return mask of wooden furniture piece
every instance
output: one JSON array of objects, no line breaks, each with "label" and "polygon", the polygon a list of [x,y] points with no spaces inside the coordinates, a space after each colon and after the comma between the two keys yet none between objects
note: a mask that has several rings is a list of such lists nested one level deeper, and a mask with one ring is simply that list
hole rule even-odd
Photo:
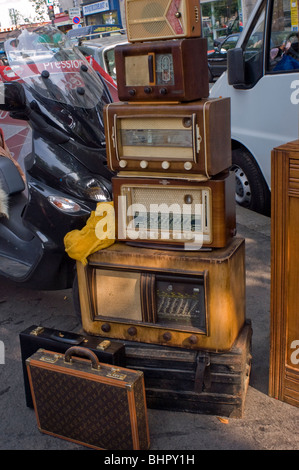
[{"label": "wooden furniture piece", "polygon": [[177,104],[160,102],[137,103],[118,102],[110,103],[104,107],[104,119],[107,148],[107,164],[112,171],[128,173],[148,174],[150,176],[163,174],[168,177],[189,178],[200,175],[205,178],[209,178],[229,168],[232,162],[231,145],[230,110],[230,98],[208,98],[201,100]]},{"label": "wooden furniture piece", "polygon": [[174,180],[163,177],[159,178],[127,177],[115,176],[112,180],[117,231],[116,229],[116,240],[141,243],[148,247],[157,244],[168,250],[167,246],[183,247],[187,244],[195,249],[203,247],[214,248],[221,248],[226,247],[236,233],[235,173],[231,172],[226,172],[204,182],[193,182],[182,179]]},{"label": "wooden furniture piece", "polygon": [[89,257],[87,267],[77,261],[78,280],[83,329],[89,334],[124,340],[157,344],[196,350],[203,349],[219,352],[230,350],[245,322],[245,239],[235,237],[225,248],[208,251],[173,251],[134,247],[121,243],[116,243],[107,249],[98,251]]},{"label": "wooden furniture piece", "polygon": [[190,39],[182,39],[118,45],[115,49],[115,56],[116,74],[118,78],[118,94],[120,101],[190,101],[209,97],[209,85],[207,51],[207,38],[192,38]]},{"label": "wooden furniture piece", "polygon": [[298,282],[299,276],[299,140],[295,140],[272,150],[272,240],[271,244],[272,256],[271,305],[271,336],[269,390],[269,396],[299,407],[299,286]]}]

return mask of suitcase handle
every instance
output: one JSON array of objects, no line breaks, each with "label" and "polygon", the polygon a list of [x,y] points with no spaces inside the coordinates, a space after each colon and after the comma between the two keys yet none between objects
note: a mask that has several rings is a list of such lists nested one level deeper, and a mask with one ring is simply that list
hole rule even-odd
[{"label": "suitcase handle", "polygon": [[74,346],[70,348],[65,352],[65,362],[70,363],[72,362],[72,357],[73,355],[77,355],[84,358],[90,359],[92,366],[91,364],[92,369],[98,370],[101,368],[97,357],[95,353],[94,353],[90,350],[89,349],[76,346]]}]

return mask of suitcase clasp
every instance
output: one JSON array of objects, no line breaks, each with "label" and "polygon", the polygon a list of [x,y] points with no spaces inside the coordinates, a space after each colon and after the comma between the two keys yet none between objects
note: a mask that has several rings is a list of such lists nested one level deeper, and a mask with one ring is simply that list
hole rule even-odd
[{"label": "suitcase clasp", "polygon": [[30,335],[37,336],[42,333],[44,332],[44,327],[40,326],[37,327],[30,332]]},{"label": "suitcase clasp", "polygon": [[124,380],[126,378],[126,374],[120,373],[120,369],[118,368],[112,368],[110,372],[107,373],[107,377],[119,380]]},{"label": "suitcase clasp", "polygon": [[60,357],[62,357],[61,355],[55,354],[53,356],[51,355],[52,356],[47,356],[45,355],[40,357],[40,361],[41,361],[52,364],[56,363]]}]

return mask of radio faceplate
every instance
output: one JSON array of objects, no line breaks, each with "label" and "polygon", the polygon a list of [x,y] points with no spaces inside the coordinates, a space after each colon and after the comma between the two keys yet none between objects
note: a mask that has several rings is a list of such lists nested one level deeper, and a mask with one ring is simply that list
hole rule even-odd
[{"label": "radio faceplate", "polygon": [[182,174],[186,175],[195,174],[210,177],[228,169],[232,163],[231,151],[230,100],[226,98],[219,99],[205,99],[188,103],[173,104],[145,103],[144,104],[119,102],[106,105],[104,111],[105,130],[107,145],[107,160],[109,168],[113,171],[138,171],[143,173],[156,172],[161,174],[165,173]]},{"label": "radio faceplate", "polygon": [[112,179],[114,204],[115,209],[117,230],[116,229],[116,240],[136,243],[140,242],[150,244],[169,244],[190,249],[197,249],[203,247],[224,247],[236,233],[235,175],[231,172],[203,182],[189,182],[185,180],[173,180],[165,178],[138,178],[117,176]]},{"label": "radio faceplate", "polygon": [[90,256],[86,267],[78,262],[77,267],[83,330],[90,334],[112,338],[195,349],[205,349],[218,352],[230,350],[245,321],[245,258],[244,239],[235,238],[225,248],[208,252],[175,252],[167,250],[156,250],[149,248],[136,248],[123,243],[117,243]]},{"label": "radio faceplate", "polygon": [[127,34],[129,42],[142,41],[148,41],[162,39],[184,37],[197,37],[201,36],[201,18],[199,0],[159,0],[159,3],[155,0],[126,0],[126,16]]},{"label": "radio faceplate", "polygon": [[192,101],[209,97],[209,86],[207,52],[207,42],[205,38],[172,40],[119,45],[115,49],[115,61],[118,80],[118,96],[121,101],[153,101],[157,100],[170,101]]}]

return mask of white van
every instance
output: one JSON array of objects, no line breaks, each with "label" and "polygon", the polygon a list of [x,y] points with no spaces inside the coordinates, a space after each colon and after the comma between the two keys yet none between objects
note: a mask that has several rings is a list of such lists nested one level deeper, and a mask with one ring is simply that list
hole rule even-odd
[{"label": "white van", "polygon": [[236,199],[238,203],[255,211],[270,215],[271,166],[271,150],[278,145],[298,139],[299,93],[298,11],[298,0],[258,0],[245,28],[238,41],[236,48],[228,51],[228,69],[211,88],[210,97],[231,97],[231,122],[233,167],[237,176]]}]

